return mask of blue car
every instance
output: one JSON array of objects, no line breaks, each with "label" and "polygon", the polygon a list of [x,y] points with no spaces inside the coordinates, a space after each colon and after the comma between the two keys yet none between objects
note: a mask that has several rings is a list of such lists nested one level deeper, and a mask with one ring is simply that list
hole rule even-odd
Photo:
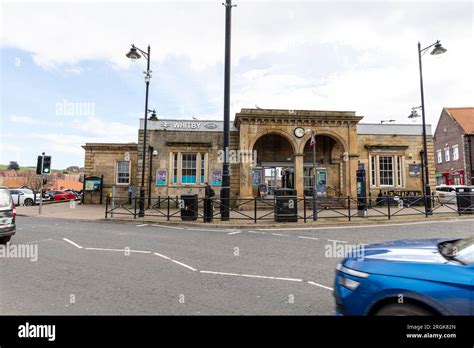
[{"label": "blue car", "polygon": [[357,250],[352,250],[337,268],[334,287],[337,315],[474,315],[474,237],[462,239],[405,240],[369,245]]}]

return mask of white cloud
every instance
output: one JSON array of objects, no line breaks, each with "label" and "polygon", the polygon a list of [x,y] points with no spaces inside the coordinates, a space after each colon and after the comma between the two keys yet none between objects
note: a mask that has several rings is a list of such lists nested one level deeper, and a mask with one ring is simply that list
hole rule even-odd
[{"label": "white cloud", "polygon": [[[375,122],[387,116],[403,123],[411,107],[420,104],[418,66],[416,45],[419,39],[425,47],[440,38],[449,51],[438,59],[427,55],[423,57],[426,107],[429,122],[434,125],[443,106],[472,105],[473,55],[473,6],[471,2],[433,1],[367,2],[363,1],[341,2],[312,1],[298,2],[264,1],[233,1],[239,6],[233,9],[232,46],[233,73],[232,78],[232,115],[243,107],[294,108],[353,110],[367,118],[363,121]],[[149,42],[152,48],[152,67],[166,58],[185,57],[197,72],[223,63],[224,54],[224,8],[218,0],[202,2],[145,2],[137,3],[130,1],[89,3],[8,3],[3,5],[2,28],[2,46],[15,47],[32,52],[36,63],[46,68],[61,66],[70,71],[81,72],[81,62],[85,60],[101,60],[121,70],[131,65],[124,55],[132,42],[144,49]],[[318,77],[305,72],[310,66],[280,69],[291,61],[267,63],[288,52],[301,56],[314,56],[308,65],[320,66],[329,52],[336,57],[337,68]],[[111,124],[99,124],[93,118],[88,124],[74,125],[78,130],[107,133],[101,130],[114,127],[119,134],[133,134],[129,128]],[[214,117],[222,117],[222,81],[216,86],[208,86],[209,80],[203,80],[201,88],[216,91],[210,102],[220,109]],[[267,66],[262,66],[260,60],[264,55]],[[235,74],[236,67],[241,67],[241,74]],[[185,106],[187,102],[183,96],[182,104],[175,107]],[[159,76],[160,71],[154,71],[154,76]]]}]

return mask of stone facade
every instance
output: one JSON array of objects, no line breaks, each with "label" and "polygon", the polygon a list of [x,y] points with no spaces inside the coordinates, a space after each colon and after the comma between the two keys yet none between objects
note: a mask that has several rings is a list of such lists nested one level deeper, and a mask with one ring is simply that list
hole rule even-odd
[{"label": "stone facade", "polygon": [[[422,142],[421,126],[414,125],[374,124],[359,124],[363,117],[347,111],[318,111],[296,110],[242,109],[231,124],[230,151],[237,150],[247,153],[258,153],[251,161],[231,161],[231,196],[250,197],[258,195],[258,184],[268,181],[266,172],[268,168],[279,168],[288,173],[287,181],[273,181],[274,187],[284,186],[296,189],[298,197],[311,194],[312,166],[312,148],[310,144],[313,130],[316,135],[316,168],[326,174],[324,197],[356,195],[356,171],[362,163],[367,172],[367,188],[371,195],[375,195],[381,190],[406,190],[422,192],[421,172],[412,171],[417,165],[420,170]],[[159,120],[147,122],[147,148],[145,160],[145,191],[153,196],[178,196],[182,194],[193,194],[204,195],[204,182],[209,182],[219,197],[220,185],[217,179],[222,169],[222,121]],[[142,174],[143,119],[138,134],[138,144],[86,144],[85,176],[104,174],[104,192],[109,193],[115,179],[116,162],[123,160],[125,151],[129,153],[131,164],[131,185],[135,185],[138,193]],[[432,138],[428,135],[430,185],[434,187],[434,163]],[[391,171],[389,182],[378,171],[390,160]],[[116,186],[117,195],[126,195],[129,185]],[[427,133],[432,133],[429,127]]]},{"label": "stone facade", "polygon": [[[84,177],[94,176],[103,177],[103,198],[112,193],[114,185],[116,196],[125,197],[129,197],[129,187],[132,185],[137,185],[137,163],[138,159],[137,152],[137,144],[133,143],[128,144],[102,143],[88,143],[83,146],[85,153]],[[130,161],[130,179],[129,183],[117,183],[117,161]],[[85,203],[99,203],[100,199],[100,195],[96,193],[91,194],[86,192],[84,199]]]}]

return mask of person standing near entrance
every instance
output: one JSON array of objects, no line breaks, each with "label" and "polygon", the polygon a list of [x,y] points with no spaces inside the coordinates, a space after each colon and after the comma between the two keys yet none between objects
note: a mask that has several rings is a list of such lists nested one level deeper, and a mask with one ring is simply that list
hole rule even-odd
[{"label": "person standing near entrance", "polygon": [[215,195],[215,193],[211,186],[210,186],[208,182],[205,182],[205,188],[204,209],[204,222],[212,222],[213,218],[213,203],[212,199]]}]

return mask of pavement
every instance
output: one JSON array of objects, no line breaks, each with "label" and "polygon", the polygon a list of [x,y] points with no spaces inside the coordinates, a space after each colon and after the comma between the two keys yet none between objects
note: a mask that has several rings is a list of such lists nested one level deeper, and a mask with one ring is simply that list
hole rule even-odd
[{"label": "pavement", "polygon": [[466,237],[472,234],[474,219],[438,221],[405,222],[400,224],[328,226],[267,228],[259,226],[244,229],[232,228],[208,228],[204,225],[191,227],[124,221],[96,221],[18,216],[18,233],[12,238],[11,245],[27,245],[37,248],[37,258],[0,258],[0,315],[96,314],[185,315],[332,315],[334,311],[332,288],[335,266],[342,259],[326,255],[327,246],[337,244],[350,245],[369,244],[388,240],[443,237]]},{"label": "pavement", "polygon": [[[206,228],[219,228],[223,226],[231,228],[253,228],[257,226],[261,228],[293,227],[297,228],[323,226],[386,224],[421,221],[441,221],[450,220],[471,219],[473,215],[459,215],[454,211],[455,207],[439,207],[432,216],[426,219],[422,207],[406,208],[401,210],[390,219],[380,213],[386,213],[386,208],[378,208],[369,212],[369,217],[352,216],[351,221],[336,212],[332,211],[320,211],[318,222],[313,222],[310,217],[305,224],[301,218],[297,223],[281,223],[273,221],[273,211],[264,211],[259,214],[269,214],[265,220],[260,220],[255,224],[253,220],[247,218],[243,215],[238,215],[239,219],[232,219],[228,221],[221,221],[216,219],[211,223],[204,223],[201,216],[195,221],[182,221],[178,210],[171,211],[172,217],[168,222],[166,217],[151,214],[141,218],[134,219],[133,215],[126,215],[116,214],[112,217],[108,214],[108,219],[105,218],[105,205],[92,205],[88,204],[82,205],[76,202],[72,205],[68,202],[45,205],[42,208],[42,214],[38,213],[38,206],[20,206],[16,207],[18,216],[23,216],[43,218],[68,219],[96,221],[105,221],[130,222],[184,226],[206,226]],[[241,214],[252,214],[252,212],[245,211]],[[398,212],[393,207],[392,214]],[[299,216],[303,216],[303,212],[299,212]],[[124,212],[123,208],[117,212]]]}]

